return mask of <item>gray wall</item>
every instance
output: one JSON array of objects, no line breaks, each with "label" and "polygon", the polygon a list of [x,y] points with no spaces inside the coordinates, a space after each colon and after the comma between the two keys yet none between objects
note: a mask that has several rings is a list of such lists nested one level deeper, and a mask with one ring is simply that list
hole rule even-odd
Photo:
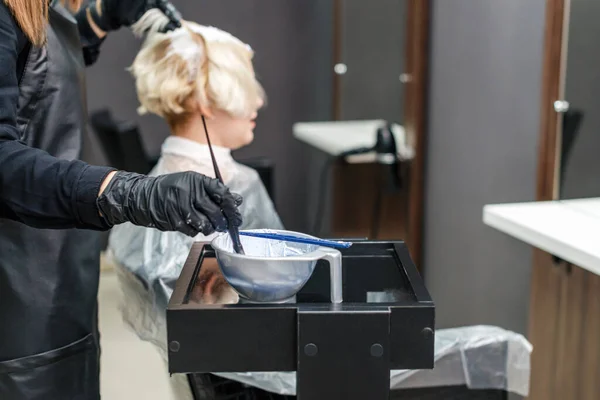
[{"label": "gray wall", "polygon": [[532,250],[527,246],[482,224],[482,208],[485,204],[533,200],[535,195],[536,149],[538,136],[545,0],[438,0],[433,3],[429,105],[424,248],[426,282],[436,303],[438,327],[478,324],[494,324],[520,332],[526,331]]},{"label": "gray wall", "polygon": [[[259,114],[254,144],[236,153],[237,158],[250,158],[256,156],[268,156],[276,163],[276,201],[282,220],[289,229],[306,230],[306,220],[303,212],[308,194],[304,187],[307,177],[306,165],[307,149],[292,137],[292,124],[297,121],[314,120],[327,120],[331,118],[332,58],[332,0],[173,0],[186,19],[228,30],[253,46],[255,53],[255,65],[258,76],[265,88],[268,96],[268,106]],[[132,79],[125,68],[130,65],[139,48],[139,42],[125,29],[110,35],[103,47],[103,51],[97,64],[88,70],[88,89],[89,111],[108,106],[118,118],[139,121],[147,151],[157,155],[162,142],[169,132],[165,123],[157,117],[149,116],[140,117],[136,115],[137,100]],[[104,159],[92,135],[89,135],[84,158],[90,162],[103,163]]]}]

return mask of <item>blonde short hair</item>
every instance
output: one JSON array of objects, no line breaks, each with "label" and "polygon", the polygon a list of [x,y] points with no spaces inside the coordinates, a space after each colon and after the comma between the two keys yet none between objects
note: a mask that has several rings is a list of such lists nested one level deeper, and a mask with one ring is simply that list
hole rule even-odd
[{"label": "blonde short hair", "polygon": [[164,118],[172,125],[185,121],[187,115],[197,111],[199,106],[214,110],[222,110],[235,117],[249,116],[256,108],[257,103],[265,98],[264,90],[256,78],[252,63],[253,53],[252,49],[231,35],[216,28],[203,26],[185,21],[182,28],[166,33],[155,32],[157,25],[150,17],[140,21],[134,31],[146,30],[146,38],[130,69],[135,79],[137,94],[141,104],[139,113],[151,112]]}]

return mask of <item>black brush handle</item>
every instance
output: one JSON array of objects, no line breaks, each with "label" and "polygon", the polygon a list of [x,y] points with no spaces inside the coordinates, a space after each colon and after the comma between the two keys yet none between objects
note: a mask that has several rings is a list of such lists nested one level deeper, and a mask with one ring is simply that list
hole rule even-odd
[{"label": "black brush handle", "polygon": [[[234,251],[239,254],[245,254],[241,241],[238,228],[234,226],[228,221],[228,231],[232,240]],[[206,124],[205,118],[206,117],[202,116],[202,120],[211,157],[216,178],[222,183],[225,184],[220,173],[212,147]]]},{"label": "black brush handle", "polygon": [[246,253],[245,252],[241,243],[241,241],[239,231],[237,227],[229,227],[228,231],[232,239],[233,248],[236,253],[244,255]]}]

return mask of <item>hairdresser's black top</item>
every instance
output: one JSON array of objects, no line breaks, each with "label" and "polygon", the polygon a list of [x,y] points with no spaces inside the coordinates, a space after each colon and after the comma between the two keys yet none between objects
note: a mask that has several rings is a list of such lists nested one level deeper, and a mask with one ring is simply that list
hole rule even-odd
[{"label": "hairdresser's black top", "polygon": [[[16,124],[17,109],[19,94],[19,76],[23,69],[30,44],[3,1],[0,1],[0,217],[18,221],[40,228],[60,228],[71,227],[93,229],[107,229],[107,225],[100,216],[96,204],[96,200],[101,183],[111,170],[110,168],[92,166],[80,161],[66,161],[55,158],[43,151],[29,147],[20,142],[20,134]],[[92,64],[97,58],[101,41],[88,31],[81,31],[84,56],[87,65]]]}]

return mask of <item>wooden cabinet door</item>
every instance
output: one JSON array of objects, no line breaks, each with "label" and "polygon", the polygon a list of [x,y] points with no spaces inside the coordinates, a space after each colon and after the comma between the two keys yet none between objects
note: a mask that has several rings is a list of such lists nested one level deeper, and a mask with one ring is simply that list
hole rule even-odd
[{"label": "wooden cabinet door", "polygon": [[583,323],[585,319],[586,303],[586,294],[588,274],[585,270],[562,262],[558,268],[560,277],[559,292],[558,322],[556,335],[557,339],[556,351],[556,366],[554,382],[554,395],[556,399],[581,399],[579,393],[581,373],[581,359],[583,347]]},{"label": "wooden cabinet door", "polygon": [[532,277],[529,317],[529,339],[533,346],[531,362],[530,391],[529,400],[555,400],[554,381],[557,361],[558,325],[559,316],[561,271],[553,265],[553,261],[550,255],[539,250],[535,250]]},{"label": "wooden cabinet door", "polygon": [[535,400],[560,400],[564,399],[591,400],[600,399],[600,277],[583,269],[563,262],[556,264],[547,253],[536,251],[532,280],[532,290],[530,308],[529,338],[533,345],[531,382],[529,398]]},{"label": "wooden cabinet door", "polygon": [[577,362],[578,363],[577,378],[579,384],[576,399],[587,400],[596,400],[600,399],[600,276],[584,271],[583,285],[584,287],[581,324],[579,340],[580,340],[580,353]]}]

